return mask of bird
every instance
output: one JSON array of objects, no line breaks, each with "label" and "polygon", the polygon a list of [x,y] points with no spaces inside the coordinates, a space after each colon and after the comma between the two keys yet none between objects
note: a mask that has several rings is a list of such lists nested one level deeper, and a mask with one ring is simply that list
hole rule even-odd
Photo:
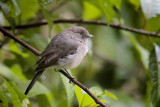
[{"label": "bird", "polygon": [[48,45],[45,49],[40,55],[34,66],[35,68],[34,70],[36,73],[32,80],[28,86],[25,92],[25,95],[27,95],[34,85],[37,80],[45,70],[45,69],[50,67],[53,66],[57,70],[63,69],[64,70],[68,73],[66,69],[71,69],[77,67],[88,52],[88,41],[90,37],[94,37],[83,27],[79,26],[75,26],[68,28],[54,36]]}]

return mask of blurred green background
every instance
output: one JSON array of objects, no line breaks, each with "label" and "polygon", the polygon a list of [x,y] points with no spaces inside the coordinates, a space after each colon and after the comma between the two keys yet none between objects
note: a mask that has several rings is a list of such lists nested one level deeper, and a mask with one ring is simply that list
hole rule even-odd
[{"label": "blurred green background", "polygon": [[[59,19],[73,19],[96,20],[105,21],[108,23],[113,23],[154,32],[158,34],[158,29],[160,32],[160,16],[153,17],[151,14],[158,14],[157,12],[150,10],[147,10],[151,12],[146,15],[143,10],[144,0],[118,0],[0,0],[0,26],[9,26],[13,29],[9,30],[9,31],[30,45],[42,52],[53,36],[67,28],[76,25],[83,26],[95,37],[91,39],[89,46],[89,52],[85,58],[77,68],[71,70],[72,75],[79,81],[92,90],[99,99],[107,101],[106,104],[110,107],[159,107],[160,103],[160,73],[158,60],[159,56],[159,38],[156,38],[115,28],[108,26],[82,24],[62,23],[52,23],[52,20]],[[0,83],[0,99],[5,103],[0,103],[0,106],[13,106],[18,107],[19,105],[15,105],[15,102],[19,102],[19,104],[23,104],[23,107],[27,107],[26,105],[30,102],[32,103],[27,106],[40,107],[86,107],[84,106],[93,107],[97,106],[91,100],[92,105],[86,104],[85,101],[79,101],[78,88],[74,89],[74,85],[69,83],[69,80],[64,77],[58,72],[54,72],[53,66],[45,71],[27,97],[22,94],[35,74],[33,67],[38,57],[28,50],[16,42],[7,37],[4,37],[2,33],[0,33],[0,76],[1,76]],[[32,27],[21,29],[16,29],[15,26],[38,22],[42,22],[47,21],[49,25]],[[107,94],[101,97],[105,90],[112,92],[113,96],[107,95]],[[152,4],[156,4],[160,6],[160,2],[155,0]],[[85,100],[89,102],[89,98],[87,96]],[[7,80],[11,87],[7,86]],[[13,90],[11,92],[7,89]],[[118,100],[114,97],[116,96]]]}]

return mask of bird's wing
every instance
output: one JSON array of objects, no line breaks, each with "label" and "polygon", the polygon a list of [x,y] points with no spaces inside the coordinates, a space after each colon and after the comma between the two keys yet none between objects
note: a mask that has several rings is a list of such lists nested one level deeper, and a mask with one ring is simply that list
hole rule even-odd
[{"label": "bird's wing", "polygon": [[[38,65],[35,70],[37,72],[45,69],[54,65],[55,65],[59,64],[57,62],[59,58],[63,58],[67,56],[67,55],[74,54],[76,51],[79,45],[78,42],[77,42],[72,38],[67,38],[67,41],[63,40],[63,43],[61,40],[60,42],[58,41],[61,36],[56,36],[58,37],[53,38],[49,45],[46,48],[41,54],[39,58],[36,63],[36,65]],[[62,37],[65,39],[66,39],[66,37]]]}]

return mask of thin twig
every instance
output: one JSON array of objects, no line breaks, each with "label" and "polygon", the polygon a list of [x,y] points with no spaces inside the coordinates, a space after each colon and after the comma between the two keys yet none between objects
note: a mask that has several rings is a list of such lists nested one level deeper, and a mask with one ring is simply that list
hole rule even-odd
[{"label": "thin twig", "polygon": [[[59,72],[60,72],[69,79],[71,80],[69,81],[71,81],[77,85],[87,93],[94,99],[96,103],[101,105],[103,107],[108,107],[104,104],[95,96],[94,95],[91,91],[90,93],[90,90],[85,86],[75,79],[73,79],[73,77],[69,75],[69,74],[62,70],[59,70]],[[41,52],[40,52],[31,46],[15,36],[15,35],[12,34],[2,27],[0,25],[0,30],[4,35],[9,37],[13,39],[20,44],[29,50],[36,55],[40,55]]]},{"label": "thin twig", "polygon": [[[141,34],[149,36],[156,37],[160,38],[160,34],[156,34],[155,32],[151,32],[140,29],[138,29],[134,28],[121,25],[120,24],[110,23],[109,26],[117,29],[120,29],[132,32]],[[93,21],[89,20],[77,19],[56,19],[58,20],[53,20],[54,25],[55,24],[62,23],[75,23],[84,24],[99,25],[107,26],[108,24],[107,25],[106,21]],[[46,22],[48,21],[42,21],[44,22],[39,22],[30,24],[20,25],[16,26],[16,29],[24,29],[28,28],[37,27],[49,24]],[[3,27],[7,29],[11,29],[11,27],[7,26]]]}]

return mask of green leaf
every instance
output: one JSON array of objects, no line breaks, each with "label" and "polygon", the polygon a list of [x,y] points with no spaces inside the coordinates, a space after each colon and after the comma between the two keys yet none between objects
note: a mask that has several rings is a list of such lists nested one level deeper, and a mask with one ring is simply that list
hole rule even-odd
[{"label": "green leaf", "polygon": [[101,88],[97,87],[92,87],[91,89],[90,87],[90,91],[94,94],[97,95],[101,95],[103,92]]},{"label": "green leaf", "polygon": [[140,0],[129,0],[130,3],[134,5],[136,10],[138,10],[140,6]]},{"label": "green leaf", "polygon": [[150,96],[151,98],[150,97],[151,101],[151,106],[154,107],[159,107],[160,105],[160,47],[158,45],[154,44],[154,49],[152,51],[150,56],[149,69],[151,76],[151,81],[152,83]]},{"label": "green leaf", "polygon": [[89,106],[90,107],[92,105],[96,105],[94,107],[100,106],[98,105],[97,105],[93,99],[91,98],[93,97],[91,97],[83,91],[82,93],[81,87],[80,89],[76,84],[75,89],[75,93],[78,100],[79,106],[80,107],[85,107]]},{"label": "green leaf", "polygon": [[10,51],[17,54],[22,56],[23,57],[28,57],[30,55],[27,53],[21,52],[19,48],[18,47],[19,44],[14,42],[15,41],[11,41],[9,44]]},{"label": "green leaf", "polygon": [[49,100],[46,95],[42,94],[44,95],[41,94],[37,96],[36,95],[36,100],[38,103],[38,107],[52,107],[50,103],[49,104]]},{"label": "green leaf", "polygon": [[81,89],[82,88],[79,88],[76,84],[75,87],[75,94],[76,94],[79,105],[79,107],[80,107],[81,104],[83,100],[83,95]]},{"label": "green leaf", "polygon": [[7,99],[3,93],[1,87],[0,88],[0,99],[2,102],[3,107],[8,107],[8,103]]},{"label": "green leaf", "polygon": [[84,94],[83,99],[83,100],[80,107],[84,107],[92,105],[96,105],[95,107],[98,107],[99,105],[100,104],[97,105],[97,104],[90,95],[86,94]]},{"label": "green leaf", "polygon": [[[83,11],[83,18],[86,19],[95,19],[101,16],[102,13],[101,10],[94,5],[87,1],[83,1],[84,10]],[[94,13],[94,14],[93,15],[93,13]]]},{"label": "green leaf", "polygon": [[21,100],[23,107],[32,107],[32,106],[28,98],[19,90],[14,82],[10,81],[9,82],[9,83],[14,89],[18,95],[20,100]]},{"label": "green leaf", "polygon": [[49,28],[49,38],[51,38],[51,32],[53,25],[52,17],[50,13],[45,9],[42,8],[42,10],[46,19],[47,19],[48,24]]},{"label": "green leaf", "polygon": [[15,91],[10,85],[4,78],[0,77],[5,83],[7,86],[7,88],[9,92],[11,95],[11,97],[14,107],[21,107],[22,105],[20,101],[16,92]]},{"label": "green leaf", "polygon": [[[50,90],[45,86],[39,82],[37,81],[33,87],[30,91],[28,95],[26,96],[31,97],[41,94],[46,94],[50,93]],[[32,80],[27,80],[29,81],[22,82],[16,85],[20,88],[19,90],[23,91],[21,92],[25,92],[25,91],[27,87],[31,81]]]},{"label": "green leaf", "polygon": [[53,25],[52,16],[48,11],[46,8],[46,5],[52,2],[52,0],[38,0],[39,2],[40,7],[42,11],[43,12],[46,19],[48,23],[49,29],[49,38],[51,38],[51,32]]},{"label": "green leaf", "polygon": [[[110,92],[106,90],[103,92],[101,88],[97,87],[93,87],[89,89],[91,90],[90,91],[100,99],[104,97],[108,97],[112,98],[116,100],[118,100],[116,96]],[[108,102],[106,100],[103,101]]]},{"label": "green leaf", "polygon": [[4,14],[4,15],[8,15],[10,10],[9,10],[8,6],[4,3],[0,1],[0,7],[2,10]]},{"label": "green leaf", "polygon": [[49,102],[52,107],[55,106],[56,101],[52,92],[51,92],[47,94],[45,94]]},{"label": "green leaf", "polygon": [[113,5],[118,9],[120,9],[121,5],[121,0],[111,0],[112,5]]},{"label": "green leaf", "polygon": [[12,2],[14,6],[14,10],[12,11],[15,11],[15,15],[19,15],[20,14],[20,10],[19,6],[17,2],[17,0],[12,0]]},{"label": "green leaf", "polygon": [[58,24],[55,24],[54,26],[54,30],[55,34],[59,34],[58,33],[63,31],[62,27]]},{"label": "green leaf", "polygon": [[[30,30],[24,33],[26,34],[23,35],[28,36],[30,36],[30,33],[27,32],[31,32],[32,34],[32,35],[28,41],[29,41],[29,44],[33,44],[33,46],[36,46],[34,47],[40,51],[43,51],[45,48],[47,44],[47,40],[43,39],[45,38],[41,36],[41,35],[34,32],[33,30],[34,29]],[[35,43],[35,40],[39,40],[37,41]]]},{"label": "green leaf", "polygon": [[[4,14],[8,16],[7,18],[10,17],[14,17],[20,14],[20,10],[17,0],[10,0],[9,2],[8,0],[8,5],[5,4],[7,3],[0,2],[0,4],[3,4],[5,6],[1,6],[1,7],[4,12]],[[5,8],[5,9],[4,10],[4,8]],[[6,9],[8,10],[5,10]]]},{"label": "green leaf", "polygon": [[[68,105],[68,107],[71,107],[74,96],[74,85],[69,83],[69,82],[68,78],[67,78],[61,74],[61,77],[64,84],[67,95]],[[71,72],[70,71],[70,73],[71,73]]]},{"label": "green leaf", "polygon": [[[99,107],[99,104],[93,103],[88,106],[89,107]],[[104,100],[99,100],[103,103],[106,103],[108,101]]]},{"label": "green leaf", "polygon": [[10,11],[9,6],[4,3],[0,1],[0,8],[1,8],[4,15],[7,20],[14,31],[15,24],[15,20],[12,14],[11,13],[11,9]]},{"label": "green leaf", "polygon": [[104,92],[106,96],[112,98],[116,100],[118,100],[118,98],[112,93],[106,90]]},{"label": "green leaf", "polygon": [[[8,4],[7,6],[4,2],[3,4],[4,6],[3,7],[5,6],[5,9],[3,8],[2,8],[3,12],[11,27],[12,27],[13,33],[16,33],[14,32],[16,23],[15,21],[15,17],[20,14],[20,10],[17,0],[9,0],[8,3]],[[7,9],[7,11],[5,10],[6,9]]]},{"label": "green leaf", "polygon": [[140,0],[141,4],[141,9],[142,7],[143,12],[147,19],[149,19],[153,17],[155,17],[160,14],[160,7],[159,9],[160,5],[160,1],[158,0],[148,0],[146,3],[146,0]]},{"label": "green leaf", "polygon": [[13,64],[15,65],[11,66],[11,71],[15,73],[20,79],[24,81],[25,79],[26,81],[26,78],[23,74],[23,72],[21,68],[18,64]]},{"label": "green leaf", "polygon": [[93,103],[88,106],[86,107],[99,107],[99,104]]},{"label": "green leaf", "polygon": [[36,0],[20,0],[19,3],[19,4],[21,11],[21,19],[22,21],[26,21],[32,18],[35,18],[36,17],[36,13],[39,9],[38,1]]},{"label": "green leaf", "polygon": [[22,81],[20,77],[15,74],[15,72],[11,72],[13,71],[5,65],[1,63],[0,64],[0,74],[10,79],[11,80],[13,80],[17,82]]},{"label": "green leaf", "polygon": [[98,2],[102,10],[102,11],[105,15],[108,23],[111,21],[114,15],[114,12],[112,6],[111,0],[98,0]]},{"label": "green leaf", "polygon": [[149,56],[149,52],[144,48],[140,45],[134,36],[130,35],[130,33],[124,32],[124,33],[128,38],[131,42],[137,51],[140,56],[140,57],[145,69],[147,70],[148,68],[149,60],[148,62]]}]

